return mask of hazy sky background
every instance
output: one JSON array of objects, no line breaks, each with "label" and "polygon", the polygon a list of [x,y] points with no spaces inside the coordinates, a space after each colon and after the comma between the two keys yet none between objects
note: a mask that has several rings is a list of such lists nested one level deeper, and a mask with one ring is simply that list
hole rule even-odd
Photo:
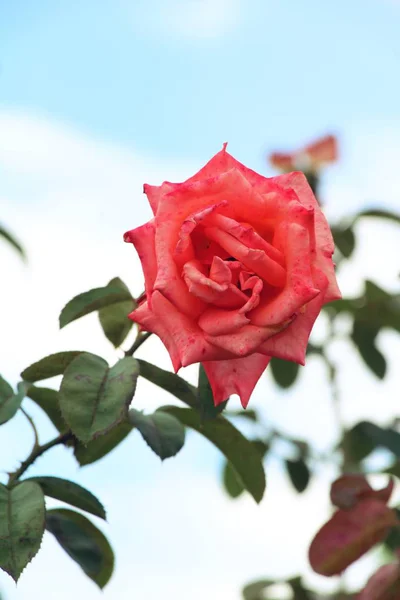
[{"label": "hazy sky background", "polygon": [[[326,171],[322,187],[327,212],[332,219],[375,204],[400,209],[400,81],[398,77],[400,53],[400,3],[393,0],[292,1],[246,0],[51,0],[0,2],[0,218],[24,241],[30,261],[26,267],[3,242],[0,247],[3,282],[0,318],[0,372],[15,384],[22,369],[44,355],[64,349],[85,349],[115,361],[115,352],[102,335],[94,314],[58,332],[57,321],[61,307],[75,294],[103,284],[119,274],[136,294],[143,288],[140,267],[132,247],[121,242],[123,232],[144,222],[151,215],[142,191],[142,182],[181,181],[194,173],[227,141],[232,155],[263,174],[272,174],[265,157],[272,150],[294,148],[328,131],[339,135],[342,161]],[[9,600],[66,600],[73,595],[87,600],[110,599],[239,600],[241,586],[255,577],[291,576],[306,569],[309,581],[325,584],[307,571],[306,547],[328,511],[327,483],[334,475],[322,471],[302,496],[293,494],[275,458],[268,460],[268,491],[260,507],[248,496],[229,502],[219,485],[220,455],[199,435],[190,433],[184,450],[175,458],[161,464],[135,432],[109,457],[80,471],[66,450],[58,448],[36,462],[31,474],[54,474],[78,481],[99,495],[108,510],[109,524],[101,523],[116,551],[116,572],[102,595],[47,534],[39,555],[22,576],[17,589],[6,575],[0,573],[0,585]],[[288,393],[278,391],[267,373],[257,387],[250,404],[291,435],[309,437],[322,450],[334,441],[336,433],[324,368],[313,358],[302,371],[299,385]],[[346,343],[337,343],[331,352],[339,365],[344,417],[349,424],[366,417],[382,422],[398,411],[398,377],[392,360],[384,383],[366,373],[355,352]],[[359,293],[364,276],[395,290],[399,267],[398,230],[393,226],[370,222],[358,228],[359,243],[353,262],[340,273],[340,284],[345,293]],[[18,417],[0,429],[1,468],[11,471],[28,452],[31,442],[25,421]],[[149,384],[140,381],[134,406],[148,410],[172,400]],[[150,340],[140,355],[170,369],[168,355],[157,340]],[[387,355],[400,355],[399,337],[384,331],[378,342]],[[43,430],[43,442],[55,433],[47,420],[29,406]],[[363,583],[369,559],[353,568],[352,583]],[[187,368],[182,374],[195,381],[195,368]]]}]

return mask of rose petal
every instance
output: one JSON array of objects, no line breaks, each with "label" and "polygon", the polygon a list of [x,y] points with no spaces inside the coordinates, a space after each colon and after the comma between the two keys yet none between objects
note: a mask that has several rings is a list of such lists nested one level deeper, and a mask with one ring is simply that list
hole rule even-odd
[{"label": "rose petal", "polygon": [[271,285],[279,287],[284,286],[286,279],[286,273],[284,268],[272,259],[262,250],[248,248],[236,238],[222,230],[216,227],[206,227],[204,231],[205,235],[210,239],[216,242],[232,256],[246,266],[249,270],[253,271]]},{"label": "rose petal", "polygon": [[171,359],[175,372],[177,372],[182,366],[178,350],[172,337],[166,325],[166,322],[160,318],[150,310],[148,302],[143,302],[136,310],[129,314],[129,318],[140,325],[143,330],[151,332],[157,335],[161,340],[167,349]]},{"label": "rose petal", "polygon": [[142,265],[143,272],[145,280],[145,284],[146,294],[150,297],[152,292],[157,272],[157,266],[155,250],[155,237],[154,220],[152,220],[135,229],[129,231],[124,234],[124,241],[132,243],[135,247]]},{"label": "rose petal", "polygon": [[286,241],[287,281],[284,290],[272,300],[261,304],[248,315],[254,325],[265,326],[275,325],[290,318],[300,307],[309,302],[318,295],[320,291],[313,280],[310,261],[309,246],[309,235],[307,229],[295,223],[284,222],[278,227]]},{"label": "rose petal", "polygon": [[226,335],[219,335],[213,336],[206,334],[206,339],[212,344],[230,353],[235,356],[242,357],[247,356],[257,351],[258,353],[258,348],[263,347],[263,343],[269,338],[289,325],[285,323],[280,325],[267,327],[259,327],[249,324],[244,326],[239,330],[234,333]]},{"label": "rose petal", "polygon": [[236,238],[249,248],[263,250],[267,256],[276,262],[284,268],[285,261],[282,252],[264,240],[254,229],[251,225],[240,223],[235,220],[218,213],[213,213],[207,217],[207,225],[217,227]]},{"label": "rose petal", "polygon": [[206,303],[209,303],[222,308],[232,309],[242,307],[249,298],[234,285],[225,283],[221,284],[208,277],[201,271],[202,265],[197,261],[191,261],[185,264],[183,271],[183,276],[188,288],[189,292]]},{"label": "rose petal", "polygon": [[317,266],[325,273],[328,278],[329,284],[326,296],[326,302],[341,298],[341,294],[337,284],[333,264],[331,258],[334,251],[334,244],[329,225],[319,206],[317,201],[303,173],[299,172],[294,172],[274,178],[283,189],[293,189],[301,203],[308,208],[314,208],[315,214],[315,225],[317,256]]},{"label": "rose petal", "polygon": [[231,334],[250,322],[241,311],[230,311],[214,308],[209,308],[199,318],[198,323],[201,329],[207,334],[217,336],[223,334]]},{"label": "rose petal", "polygon": [[331,486],[330,496],[332,504],[344,510],[352,507],[358,502],[360,498],[375,498],[387,504],[393,491],[394,486],[394,482],[391,477],[388,484],[385,488],[379,490],[374,490],[370,485],[365,476],[360,474],[349,474],[342,476],[333,482]]},{"label": "rose petal", "polygon": [[213,261],[211,265],[210,272],[209,276],[211,280],[221,284],[227,284],[231,283],[232,279],[232,271],[228,264],[224,261],[218,256],[214,256]]},{"label": "rose petal", "polygon": [[212,346],[205,337],[203,332],[196,322],[179,312],[180,311],[159,292],[155,290],[152,297],[152,308],[155,316],[164,323],[167,330],[174,343],[180,358],[181,363],[183,367],[205,360],[213,360],[218,359],[231,358],[232,354],[225,352],[221,353],[220,349]]},{"label": "rose petal", "polygon": [[248,357],[236,359],[215,361],[208,361],[202,363],[210,383],[213,393],[215,406],[224,401],[232,394],[238,394],[245,409],[255,386],[268,364],[271,358],[255,353]]},{"label": "rose petal", "polygon": [[319,314],[321,307],[325,302],[325,293],[328,283],[327,279],[322,272],[315,270],[314,280],[321,292],[304,306],[303,310],[299,311],[295,319],[285,330],[270,338],[262,344],[259,351],[268,355],[287,360],[293,361],[304,366],[307,346],[310,334],[315,321]]}]

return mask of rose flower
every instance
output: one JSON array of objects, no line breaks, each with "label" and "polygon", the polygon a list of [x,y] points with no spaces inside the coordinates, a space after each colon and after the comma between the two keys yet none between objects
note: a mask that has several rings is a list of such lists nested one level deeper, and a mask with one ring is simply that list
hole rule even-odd
[{"label": "rose flower", "polygon": [[328,135],[310,144],[303,148],[292,153],[285,153],[277,152],[273,153],[269,156],[270,164],[281,171],[286,172],[298,169],[308,172],[313,172],[317,171],[324,165],[337,161],[338,157],[337,138],[332,135]]},{"label": "rose flower", "polygon": [[273,356],[304,364],[307,343],[314,322],[324,304],[340,297],[332,260],[334,245],[329,227],[303,174],[298,172],[266,178],[247,168],[228,153],[225,146],[195,175],[183,183],[164,182],[161,186],[144,185],[144,189],[155,217],[147,223],[126,233],[123,239],[134,244],[141,261],[145,279],[146,299],[128,316],[143,329],[157,334],[168,349],[175,371],[193,363],[201,362],[209,379],[216,405],[236,392],[245,408],[257,382]]}]

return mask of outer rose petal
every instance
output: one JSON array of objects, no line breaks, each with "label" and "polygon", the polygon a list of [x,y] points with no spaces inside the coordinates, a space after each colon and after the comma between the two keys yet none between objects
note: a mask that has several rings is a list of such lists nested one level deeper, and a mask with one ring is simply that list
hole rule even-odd
[{"label": "outer rose petal", "polygon": [[129,318],[140,325],[145,331],[149,331],[156,334],[162,341],[168,350],[175,372],[177,372],[182,366],[178,350],[175,343],[166,326],[164,321],[159,319],[149,308],[148,302],[143,302],[136,310],[129,314]]},{"label": "outer rose petal", "polygon": [[325,302],[325,293],[328,283],[327,279],[323,273],[316,271],[314,277],[316,284],[321,291],[315,298],[306,304],[304,311],[299,313],[294,321],[285,330],[270,338],[262,344],[259,350],[267,355],[296,362],[304,366],[307,346],[310,334],[315,321],[318,316],[322,306]]},{"label": "outer rose petal", "polygon": [[208,361],[202,363],[212,388],[215,406],[226,400],[230,395],[235,393],[239,395],[243,407],[246,408],[252,392],[256,384],[270,361],[270,357],[256,353],[244,358],[218,361]]},{"label": "outer rose petal", "polygon": [[334,265],[331,259],[334,251],[334,244],[330,228],[323,213],[322,212],[304,174],[300,172],[293,172],[274,178],[279,185],[284,189],[293,189],[296,193],[299,200],[302,204],[308,208],[314,208],[315,214],[315,224],[317,255],[317,266],[325,273],[328,278],[329,284],[326,296],[326,302],[342,298],[338,287],[334,271]]},{"label": "outer rose petal", "polygon": [[129,231],[124,234],[124,241],[132,243],[135,247],[141,262],[145,280],[145,285],[147,297],[149,298],[152,292],[157,273],[157,266],[155,250],[155,235],[154,220],[152,220],[135,229]]}]

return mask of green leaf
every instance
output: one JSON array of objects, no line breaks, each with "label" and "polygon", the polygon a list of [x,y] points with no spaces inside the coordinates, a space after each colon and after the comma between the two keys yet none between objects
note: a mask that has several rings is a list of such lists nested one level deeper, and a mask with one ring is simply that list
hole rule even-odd
[{"label": "green leaf", "polygon": [[295,460],[285,460],[285,463],[288,474],[293,485],[297,492],[302,493],[307,487],[309,483],[310,479],[310,471],[305,461],[301,458]]},{"label": "green leaf", "polygon": [[240,417],[253,422],[257,422],[258,418],[258,415],[256,411],[252,409],[240,409],[238,410],[230,410],[225,411],[224,415],[225,417],[234,418]]},{"label": "green leaf", "polygon": [[176,455],[184,445],[185,437],[185,430],[180,421],[171,415],[159,410],[150,415],[146,415],[134,409],[130,409],[129,414],[129,422],[139,431],[143,438],[152,450],[163,460]]},{"label": "green leaf", "polygon": [[289,361],[282,360],[277,358],[272,358],[270,362],[270,367],[275,381],[281,388],[286,389],[293,385],[297,378],[299,371],[299,364]]},{"label": "green leaf", "polygon": [[25,396],[26,392],[25,384],[21,383],[18,384],[18,390],[15,395],[11,386],[0,376],[0,425],[3,424],[13,418],[18,410]]},{"label": "green leaf", "polygon": [[128,422],[122,422],[111,429],[111,430],[86,444],[84,444],[78,441],[75,444],[74,455],[81,467],[93,463],[107,455],[124,440],[133,429],[132,425]]},{"label": "green leaf", "polygon": [[107,432],[114,426],[126,419],[129,405],[134,395],[139,371],[137,361],[132,357],[126,357],[117,362],[113,367],[109,368],[107,362],[100,357],[89,353],[82,353],[71,362],[65,371],[59,394],[60,405],[63,417],[78,439],[85,443]]},{"label": "green leaf", "polygon": [[[392,527],[389,532],[387,537],[384,542],[385,547],[394,553],[400,548],[400,527]],[[393,508],[396,514],[400,523],[400,512],[399,508]]]},{"label": "green leaf", "polygon": [[387,366],[385,358],[375,345],[375,341],[379,330],[377,327],[369,325],[368,322],[355,320],[353,326],[353,330],[351,335],[352,339],[365,363],[368,367],[378,378],[383,379],[385,375]]},{"label": "green leaf", "polygon": [[39,484],[45,496],[48,496],[64,502],[81,509],[103,519],[106,519],[105,509],[98,499],[90,492],[81,486],[71,481],[54,477],[34,477],[24,480],[35,482]]},{"label": "green leaf", "polygon": [[293,600],[314,600],[315,595],[305,588],[302,583],[301,577],[296,577],[287,581],[288,585],[292,588],[293,596]]},{"label": "green leaf", "polygon": [[[234,499],[240,496],[245,489],[241,480],[240,476],[239,476],[230,462],[226,461],[224,464],[223,471],[222,470],[223,483],[225,490],[230,497]],[[251,442],[259,453],[263,459],[269,448],[268,444],[261,440],[256,439],[251,441]]]},{"label": "green leaf", "polygon": [[103,533],[81,514],[67,509],[54,509],[46,512],[46,529],[54,535],[60,545],[67,553],[81,568],[87,576],[91,579],[102,589],[110,579],[114,568],[114,556],[112,548]]},{"label": "green leaf", "polygon": [[336,227],[332,227],[331,229],[335,244],[345,258],[349,258],[352,254],[354,250],[355,246],[355,237],[353,229],[349,226],[344,228],[338,226]]},{"label": "green leaf", "polygon": [[241,479],[246,490],[252,495],[256,502],[260,502],[263,496],[265,488],[265,474],[260,454],[252,442],[247,439],[244,435],[220,414],[215,419],[207,421],[202,421],[198,412],[194,410],[175,407],[162,407],[162,410],[171,414],[181,421],[185,425],[195,430],[204,436],[220,450],[228,461],[230,461],[236,472]]},{"label": "green leaf", "polygon": [[359,212],[356,218],[365,217],[372,217],[379,218],[392,221],[400,225],[400,215],[391,211],[383,209],[369,209]]},{"label": "green leaf", "polygon": [[[363,458],[366,456],[365,451],[370,452],[378,447],[382,447],[392,452],[396,456],[400,459],[400,433],[390,428],[383,428],[371,422],[364,421],[357,424],[349,433],[352,436],[356,435],[356,438],[361,445],[359,449],[359,456]],[[350,448],[352,454],[353,456],[354,449]]]},{"label": "green leaf", "polygon": [[8,242],[20,255],[25,261],[26,259],[26,255],[24,250],[22,246],[18,240],[7,230],[0,223],[0,236]]},{"label": "green leaf", "polygon": [[158,367],[141,359],[137,359],[140,369],[140,375],[149,381],[160,387],[191,407],[197,407],[197,396],[196,398],[197,389],[193,386],[177,375]]},{"label": "green leaf", "polygon": [[16,582],[23,570],[39,550],[44,531],[45,511],[44,497],[41,488],[35,482],[23,482],[10,489],[0,483],[0,568],[8,573]]},{"label": "green leaf", "polygon": [[349,454],[352,459],[357,463],[358,463],[374,451],[377,445],[376,443],[369,433],[368,428],[369,425],[374,425],[367,422],[360,422],[351,429],[347,431],[343,440],[342,446]]},{"label": "green leaf", "polygon": [[276,582],[272,580],[264,579],[257,581],[253,582],[245,586],[242,591],[243,596],[244,600],[264,600],[266,597],[264,593],[267,588],[275,584]]},{"label": "green leaf", "polygon": [[33,383],[42,380],[63,374],[68,365],[79,355],[83,353],[80,351],[64,351],[66,352],[61,352],[50,355],[34,363],[28,367],[21,373],[21,377],[26,381]]},{"label": "green leaf", "polygon": [[59,392],[50,388],[38,387],[31,385],[27,391],[27,396],[37,404],[47,415],[55,427],[60,433],[64,433],[69,429],[62,416],[59,404]]},{"label": "green leaf", "polygon": [[[134,299],[130,299],[107,306],[98,311],[100,323],[107,338],[115,347],[120,347],[133,326],[133,321],[128,318],[128,314],[132,312],[136,306]],[[129,290],[122,280],[118,277],[111,280],[107,286],[113,288],[117,287],[126,292],[130,295]]]},{"label": "green leaf", "polygon": [[119,284],[114,286],[109,285],[100,288],[96,288],[78,295],[68,302],[61,312],[59,317],[60,329],[73,321],[92,312],[97,311],[108,306],[125,301],[133,301],[132,297],[125,285],[123,289]]},{"label": "green leaf", "polygon": [[227,404],[228,400],[215,406],[213,394],[207,375],[201,363],[199,367],[198,388],[197,399],[199,410],[203,420],[212,419],[214,418],[224,410]]},{"label": "green leaf", "polygon": [[223,468],[223,484],[226,492],[231,498],[235,499],[241,495],[244,491],[244,487],[242,483],[241,479],[237,474],[230,462],[226,461]]}]

